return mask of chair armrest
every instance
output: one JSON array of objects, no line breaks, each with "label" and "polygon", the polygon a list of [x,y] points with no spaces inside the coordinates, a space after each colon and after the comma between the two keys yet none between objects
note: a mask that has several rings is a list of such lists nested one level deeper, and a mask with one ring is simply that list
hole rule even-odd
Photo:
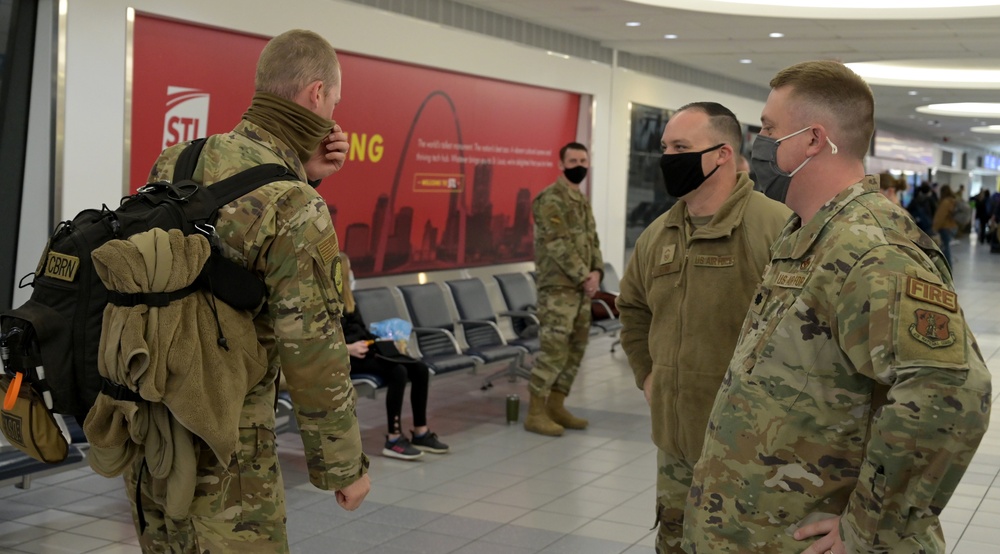
[{"label": "chair armrest", "polygon": [[498,313],[498,316],[511,318],[512,319],[528,319],[532,321],[537,324],[541,323],[540,322],[535,312],[523,311],[505,311]]},{"label": "chair armrest", "polygon": [[455,349],[456,354],[462,354],[462,349],[453,333],[445,329],[431,327],[433,328],[421,327],[415,327],[411,330],[418,335],[418,347],[419,345],[419,334],[444,334],[452,343]]},{"label": "chair armrest", "polygon": [[591,303],[599,305],[603,307],[606,311],[608,315],[608,319],[619,319],[615,315],[611,308],[604,300],[596,299],[591,299]]}]

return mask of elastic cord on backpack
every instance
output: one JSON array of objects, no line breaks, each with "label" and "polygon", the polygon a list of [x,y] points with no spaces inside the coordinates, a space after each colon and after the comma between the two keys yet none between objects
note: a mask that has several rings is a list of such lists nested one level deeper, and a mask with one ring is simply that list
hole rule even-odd
[{"label": "elastic cord on backpack", "polygon": [[224,335],[218,315],[214,292],[214,288],[212,283],[211,272],[208,272],[208,292],[210,299],[209,306],[213,314],[217,326],[217,330],[219,338],[217,340],[217,344],[228,352],[229,350],[228,341]]}]

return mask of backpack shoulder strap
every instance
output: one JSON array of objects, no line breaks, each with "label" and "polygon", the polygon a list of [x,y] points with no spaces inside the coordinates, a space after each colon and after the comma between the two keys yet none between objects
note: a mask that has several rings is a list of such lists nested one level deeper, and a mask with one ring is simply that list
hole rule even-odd
[{"label": "backpack shoulder strap", "polygon": [[181,153],[175,163],[173,175],[173,182],[176,183],[185,180],[191,180],[203,149],[206,142],[207,138],[200,138],[190,142]]},{"label": "backpack shoulder strap", "polygon": [[214,221],[220,208],[264,185],[278,181],[296,181],[300,179],[282,164],[272,164],[259,165],[202,188],[198,195],[201,201],[184,209],[190,221]]},{"label": "backpack shoulder strap", "polygon": [[[222,207],[264,185],[277,181],[294,181],[300,178],[283,165],[272,163],[253,167],[208,186],[201,186],[199,194],[188,203],[184,209],[189,221],[199,222],[213,221]],[[173,183],[191,179],[208,138],[200,138],[190,142],[181,153],[175,163],[173,175]]]},{"label": "backpack shoulder strap", "polygon": [[216,200],[216,210],[264,185],[277,181],[296,181],[300,179],[286,167],[275,163],[269,163],[256,166],[212,184],[204,189]]}]

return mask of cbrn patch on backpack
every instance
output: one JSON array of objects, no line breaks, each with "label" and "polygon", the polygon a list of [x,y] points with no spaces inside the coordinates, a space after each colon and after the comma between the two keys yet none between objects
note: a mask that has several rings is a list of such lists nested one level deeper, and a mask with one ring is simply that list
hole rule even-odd
[{"label": "cbrn patch on backpack", "polygon": [[79,257],[68,255],[53,251],[50,251],[46,259],[44,271],[45,275],[53,278],[69,282],[73,282],[80,266],[80,261]]}]

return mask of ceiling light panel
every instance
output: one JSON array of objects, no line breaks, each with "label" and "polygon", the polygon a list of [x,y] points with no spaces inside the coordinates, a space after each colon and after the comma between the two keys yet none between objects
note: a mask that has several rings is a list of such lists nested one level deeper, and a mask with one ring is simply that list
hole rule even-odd
[{"label": "ceiling light panel", "polygon": [[864,19],[887,20],[936,19],[942,20],[955,19],[969,19],[1000,16],[1000,5],[994,0],[625,0],[634,3],[660,7],[731,15],[812,19]]}]

